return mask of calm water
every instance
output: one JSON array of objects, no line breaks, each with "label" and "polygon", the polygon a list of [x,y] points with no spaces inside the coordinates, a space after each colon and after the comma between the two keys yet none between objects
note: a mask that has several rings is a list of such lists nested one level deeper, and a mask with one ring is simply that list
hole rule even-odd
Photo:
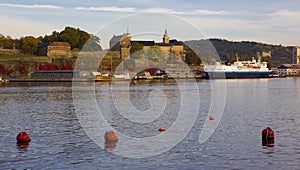
[{"label": "calm water", "polygon": [[[203,80],[197,82],[200,95],[200,105],[199,114],[195,123],[188,135],[178,144],[170,150],[157,156],[145,158],[127,158],[113,154],[121,145],[121,140],[112,148],[106,150],[98,146],[84,131],[77,118],[72,97],[72,85],[68,83],[10,83],[0,85],[0,169],[64,169],[148,169],[244,169],[300,169],[300,78],[284,78],[280,79],[261,79],[227,80],[227,93],[224,113],[220,122],[212,136],[203,145],[198,142],[199,134],[209,110],[211,94],[211,81]],[[172,125],[178,115],[180,108],[180,93],[178,85],[175,81],[159,82],[142,81],[144,82],[132,82],[130,87],[129,100],[137,110],[144,111],[151,107],[149,97],[166,103],[166,107],[162,115],[157,119],[147,123],[141,124],[124,119],[118,112],[112,98],[109,98],[111,87],[109,83],[96,83],[95,88],[87,88],[82,91],[83,97],[86,91],[95,90],[95,96],[98,106],[106,111],[103,115],[112,126],[121,133],[138,138],[154,136],[159,134],[157,128],[162,126],[167,128]],[[275,148],[261,146],[261,130],[269,126],[275,130]],[[17,133],[24,130],[28,132],[32,139],[29,146],[21,148],[16,145],[15,137]],[[114,89],[115,98],[126,100],[126,83],[119,83]],[[162,90],[161,96],[153,96],[151,92],[157,90]],[[188,85],[186,90],[189,91],[192,86]],[[187,101],[191,104],[195,101]],[[128,154],[131,148],[127,148]]]}]

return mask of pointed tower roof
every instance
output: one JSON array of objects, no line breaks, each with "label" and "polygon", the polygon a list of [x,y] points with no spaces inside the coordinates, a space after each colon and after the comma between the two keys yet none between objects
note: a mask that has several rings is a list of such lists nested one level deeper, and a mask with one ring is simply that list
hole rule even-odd
[{"label": "pointed tower roof", "polygon": [[169,37],[167,31],[167,29],[165,29],[165,32],[163,38],[163,43],[168,44],[169,44]]},{"label": "pointed tower roof", "polygon": [[165,31],[164,36],[168,36],[167,29],[165,27]]},{"label": "pointed tower roof", "polygon": [[130,36],[129,27],[127,24],[127,30],[126,35],[129,36]]}]

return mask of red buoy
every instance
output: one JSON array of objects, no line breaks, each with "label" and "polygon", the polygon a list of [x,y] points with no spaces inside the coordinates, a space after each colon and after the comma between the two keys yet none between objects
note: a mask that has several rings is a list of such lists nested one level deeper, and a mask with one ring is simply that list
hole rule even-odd
[{"label": "red buoy", "polygon": [[263,146],[274,146],[274,137],[275,135],[273,130],[269,127],[266,127],[268,128],[262,130],[262,142]]},{"label": "red buoy", "polygon": [[262,140],[267,140],[274,139],[274,131],[269,127],[268,127],[262,131]]},{"label": "red buoy", "polygon": [[157,129],[159,130],[157,131],[165,131],[165,128],[161,127]]},{"label": "red buoy", "polygon": [[29,143],[31,140],[30,136],[25,132],[20,132],[16,137],[17,142],[20,143]]},{"label": "red buoy", "polygon": [[115,132],[113,131],[110,131],[106,132],[104,136],[105,142],[106,143],[117,142],[118,140],[118,138]]}]

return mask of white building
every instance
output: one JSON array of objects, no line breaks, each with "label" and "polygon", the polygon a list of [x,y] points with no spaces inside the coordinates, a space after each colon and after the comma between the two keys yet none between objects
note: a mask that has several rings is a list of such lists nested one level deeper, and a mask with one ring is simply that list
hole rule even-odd
[{"label": "white building", "polygon": [[284,64],[279,67],[278,68],[278,74],[282,75],[293,76],[299,76],[300,74],[300,65],[298,64]]}]

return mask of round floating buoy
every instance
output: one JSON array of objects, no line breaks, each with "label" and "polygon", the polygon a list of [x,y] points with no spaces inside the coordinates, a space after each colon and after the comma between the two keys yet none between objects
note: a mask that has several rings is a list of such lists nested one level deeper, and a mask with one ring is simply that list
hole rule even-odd
[{"label": "round floating buoy", "polygon": [[274,146],[274,135],[275,137],[274,132],[270,127],[266,127],[268,128],[262,130],[262,145],[265,146]]},{"label": "round floating buoy", "polygon": [[157,131],[165,131],[165,128],[161,127],[157,129],[159,130]]},{"label": "round floating buoy", "polygon": [[262,140],[267,140],[274,139],[274,131],[269,127],[265,128],[267,129],[262,130]]},{"label": "round floating buoy", "polygon": [[215,118],[215,117],[211,115],[210,117],[209,115],[209,120],[214,120]]},{"label": "round floating buoy", "polygon": [[17,142],[20,143],[30,142],[31,140],[30,136],[25,132],[20,132],[16,137]]},{"label": "round floating buoy", "polygon": [[117,142],[118,140],[118,138],[115,132],[113,131],[110,131],[106,132],[104,136],[105,142],[106,143]]}]

